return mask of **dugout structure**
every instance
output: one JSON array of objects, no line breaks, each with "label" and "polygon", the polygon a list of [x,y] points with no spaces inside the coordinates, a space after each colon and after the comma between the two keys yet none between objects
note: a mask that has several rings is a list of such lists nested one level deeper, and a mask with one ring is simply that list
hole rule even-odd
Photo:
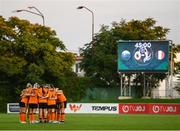
[{"label": "dugout structure", "polygon": [[[120,40],[119,42],[118,40],[118,57],[117,64],[118,62],[117,69],[120,79],[120,96],[126,96],[131,97],[132,91],[132,82],[133,78],[138,74],[141,74],[143,78],[143,96],[146,97],[148,93],[148,88],[146,85],[146,75],[154,73],[163,73],[167,74],[167,76],[166,89],[171,90],[173,85],[172,77],[173,71],[173,58],[172,45],[172,41],[170,40],[140,40],[124,41]],[[170,95],[167,91],[166,96],[170,96],[171,94]],[[127,74],[132,74],[127,76]],[[127,84],[127,82],[131,84]]]}]

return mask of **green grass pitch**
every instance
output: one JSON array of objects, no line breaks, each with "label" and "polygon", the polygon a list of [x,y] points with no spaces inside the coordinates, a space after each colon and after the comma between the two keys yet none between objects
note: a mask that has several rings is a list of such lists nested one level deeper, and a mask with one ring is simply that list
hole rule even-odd
[{"label": "green grass pitch", "polygon": [[88,114],[66,114],[66,120],[64,124],[28,124],[30,123],[24,124],[20,124],[18,118],[18,114],[0,114],[0,130],[180,130],[180,115],[114,115],[97,114],[99,115],[93,114],[94,115]]}]

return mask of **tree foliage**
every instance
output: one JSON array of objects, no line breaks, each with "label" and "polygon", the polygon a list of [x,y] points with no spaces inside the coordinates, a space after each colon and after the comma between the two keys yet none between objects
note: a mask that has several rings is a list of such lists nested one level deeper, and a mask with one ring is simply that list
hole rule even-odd
[{"label": "tree foliage", "polygon": [[[94,81],[95,85],[99,87],[115,87],[119,86],[119,78],[117,72],[117,41],[120,40],[165,40],[169,29],[165,28],[161,26],[157,26],[155,20],[151,18],[148,18],[144,20],[132,20],[128,22],[124,21],[126,20],[122,20],[119,22],[113,22],[111,27],[103,25],[102,26],[99,32],[95,35],[94,39],[95,40],[90,43],[85,45],[85,47],[81,49],[83,53],[82,54],[84,58],[82,62],[82,67],[85,71],[87,76],[91,77]],[[163,80],[166,76],[166,74],[162,74],[156,75],[152,74],[148,74],[147,79],[151,80],[151,86],[152,88],[157,86],[159,81],[159,80]],[[134,80],[136,86],[138,86],[138,82],[140,82],[141,83],[140,87],[142,87],[142,81],[143,81],[141,75],[137,75],[135,79]],[[149,78],[153,78],[153,81],[152,79]]]},{"label": "tree foliage", "polygon": [[[174,87],[180,94],[180,61],[174,61],[174,65],[175,69],[174,71],[176,76],[177,76],[177,82],[175,83],[175,87]],[[180,53],[180,45],[175,45],[173,51],[175,54],[178,53]],[[175,56],[174,56],[175,58],[177,57]]]},{"label": "tree foliage", "polygon": [[[32,24],[26,20],[22,20],[16,17],[12,17],[7,20],[0,15],[0,74],[1,72],[0,79],[0,92],[9,90],[14,98],[17,98],[19,92],[26,84],[28,82],[35,83],[33,82],[46,83],[52,83],[57,87],[61,85],[57,81],[61,79],[67,79],[61,77],[68,77],[65,72],[71,72],[72,74],[71,68],[75,61],[75,57],[74,54],[64,51],[66,50],[65,46],[61,40],[57,37],[55,31],[48,27],[43,26],[36,24]],[[65,87],[64,84],[61,89],[64,88],[68,88],[68,83]],[[76,79],[77,75],[73,75],[72,79]],[[57,48],[60,49],[60,52],[56,52]],[[78,88],[75,85],[74,88]],[[13,101],[12,99],[9,101]],[[3,96],[3,94],[0,95]]]}]

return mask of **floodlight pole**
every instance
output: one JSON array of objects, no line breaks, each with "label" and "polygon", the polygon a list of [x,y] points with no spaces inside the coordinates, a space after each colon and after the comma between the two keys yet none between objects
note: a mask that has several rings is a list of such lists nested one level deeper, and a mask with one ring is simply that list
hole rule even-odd
[{"label": "floodlight pole", "polygon": [[92,42],[94,39],[94,15],[93,11],[88,8],[85,6],[80,6],[76,8],[79,9],[83,9],[83,8],[90,12],[92,16]]},{"label": "floodlight pole", "polygon": [[45,26],[45,21],[43,13],[39,11],[36,7],[32,6],[33,7],[27,7],[30,9],[35,9],[38,13],[28,10],[24,9],[21,9],[13,11],[14,12],[18,12],[16,13],[22,12],[26,12],[37,15],[41,17],[42,17],[43,22],[43,26]]},{"label": "floodlight pole", "polygon": [[34,6],[27,7],[30,9],[35,9],[39,14],[39,16],[41,16],[43,20],[43,26],[45,26],[45,19],[43,14],[39,9]]}]

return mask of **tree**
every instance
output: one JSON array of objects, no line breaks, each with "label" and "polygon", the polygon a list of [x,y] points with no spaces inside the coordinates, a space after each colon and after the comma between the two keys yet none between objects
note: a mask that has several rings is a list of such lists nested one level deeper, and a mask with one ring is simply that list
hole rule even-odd
[{"label": "tree", "polygon": [[[126,20],[121,20],[119,23],[115,22],[112,23],[112,27],[107,26],[103,25],[100,30],[100,32],[96,34],[93,41],[90,43],[85,45],[85,47],[81,49],[83,53],[82,54],[83,56],[82,67],[85,71],[87,76],[91,77],[93,80],[95,84],[95,86],[102,87],[118,87],[119,85],[119,78],[117,72],[117,41],[120,40],[165,40],[169,29],[165,28],[161,26],[156,26],[156,22],[153,18],[148,18],[142,21],[140,20],[132,20],[128,22],[124,21]],[[151,87],[156,87],[158,84],[159,80],[163,80],[166,76],[166,74],[158,74],[160,75],[149,74],[149,75],[145,77],[154,78],[153,82],[151,79]],[[136,86],[137,85],[138,87],[138,81],[143,81],[141,76],[139,75],[138,74],[134,80]],[[143,88],[142,84],[141,82],[140,88]]]},{"label": "tree", "polygon": [[[175,70],[175,74],[177,77],[177,82],[175,83],[175,87],[174,87],[180,94],[180,62],[178,61],[176,62],[175,60],[174,64]],[[177,46],[174,46],[173,52],[175,53],[173,54],[180,53],[180,45],[175,45]],[[175,58],[176,58],[175,54],[174,57]]]},{"label": "tree", "polygon": [[[6,101],[13,102],[18,98],[20,92],[27,82],[36,83],[34,82],[45,83],[50,83],[55,84],[56,87],[59,87],[57,80],[62,79],[61,77],[69,77],[62,74],[66,72],[71,72],[71,68],[75,61],[75,57],[74,54],[64,51],[66,50],[65,46],[62,41],[57,38],[55,31],[48,27],[43,26],[36,24],[32,24],[26,20],[21,20],[16,17],[12,17],[7,20],[0,16],[0,62],[0,90],[1,94],[0,101],[2,101],[7,97]],[[59,52],[55,51],[58,47],[61,51]],[[74,76],[75,79],[78,76]],[[68,85],[65,87],[68,88]]]}]

